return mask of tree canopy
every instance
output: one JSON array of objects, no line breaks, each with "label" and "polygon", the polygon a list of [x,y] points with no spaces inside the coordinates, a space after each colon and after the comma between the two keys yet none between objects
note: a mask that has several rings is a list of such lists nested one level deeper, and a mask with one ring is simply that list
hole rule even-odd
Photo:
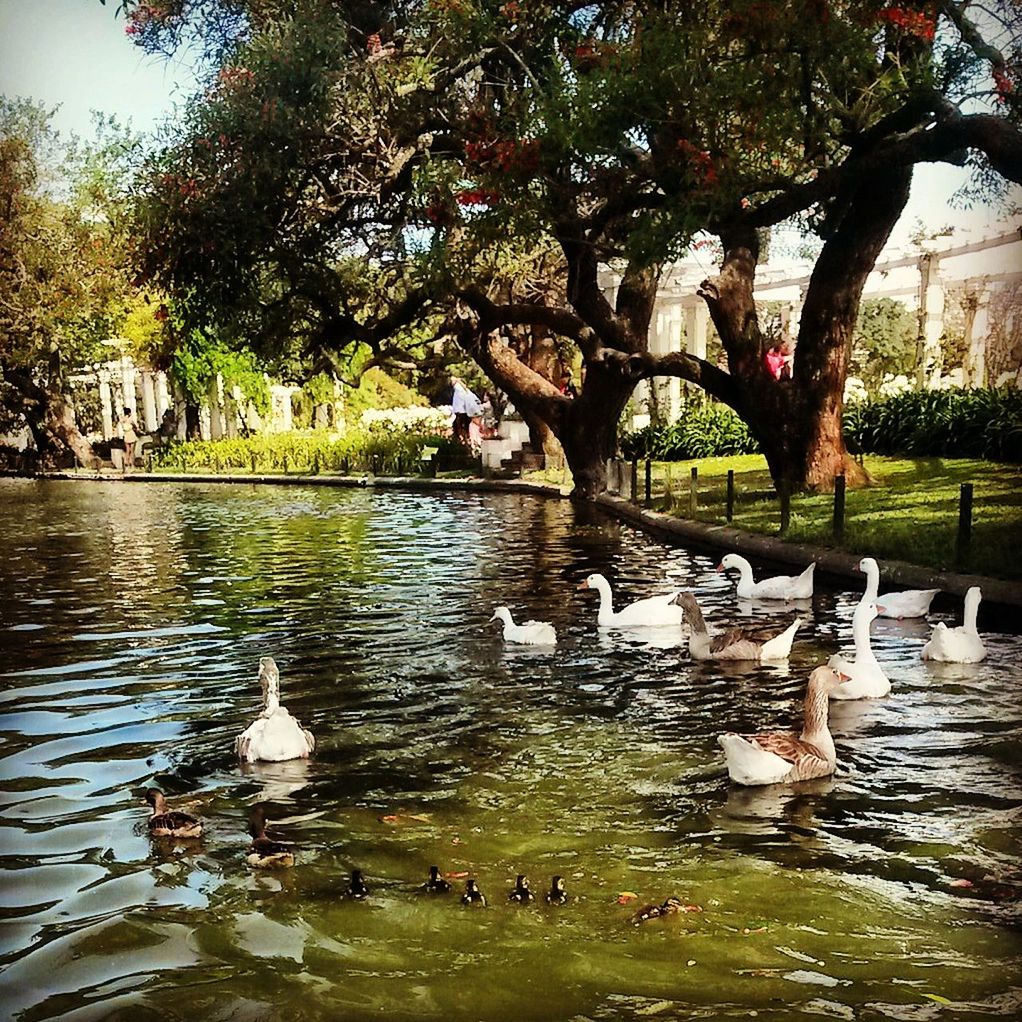
[{"label": "tree canopy", "polygon": [[28,421],[41,454],[59,457],[71,446],[84,459],[87,446],[78,434],[64,400],[67,370],[111,354],[100,342],[115,335],[128,310],[140,301],[132,289],[122,210],[137,151],[137,140],[113,121],[98,119],[94,141],[61,138],[51,127],[49,110],[29,101],[0,99],[0,282],[0,398],[8,412]]},{"label": "tree canopy", "polygon": [[[353,344],[369,345],[376,365],[417,356],[431,331],[450,333],[522,410],[546,424],[561,441],[582,493],[602,489],[602,461],[613,449],[617,418],[639,379],[673,374],[695,383],[738,410],[761,442],[779,486],[823,485],[846,463],[840,436],[840,397],[862,284],[906,202],[913,165],[928,161],[971,162],[988,191],[1021,180],[1019,9],[1013,4],[778,1],[551,3],[528,0],[427,0],[421,3],[273,2],[266,0],[165,0],[122,4],[128,32],[152,52],[201,37],[209,63],[208,83],[150,163],[141,192],[141,261],[149,278],[173,292],[187,321],[329,360]],[[763,365],[764,346],[752,300],[759,230],[793,220],[823,240],[804,305],[792,386],[775,387]],[[729,372],[687,353],[651,354],[647,334],[661,268],[703,232],[720,238],[721,269],[700,288],[727,353]],[[586,373],[582,393],[572,399],[521,356],[524,340],[552,337],[577,349]]]}]

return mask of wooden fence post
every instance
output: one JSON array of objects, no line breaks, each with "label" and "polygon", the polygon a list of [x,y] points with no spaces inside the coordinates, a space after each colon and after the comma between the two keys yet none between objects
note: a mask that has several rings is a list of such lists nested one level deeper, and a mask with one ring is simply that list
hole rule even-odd
[{"label": "wooden fence post", "polygon": [[282,456],[282,464],[283,472],[286,476],[288,473],[288,457],[286,453]]},{"label": "wooden fence post", "polygon": [[630,498],[632,503],[638,503],[638,458],[633,458],[631,462]]},{"label": "wooden fence post", "polygon": [[960,500],[958,529],[956,543],[956,563],[960,566],[965,564],[968,559],[971,545],[973,498],[973,483],[962,483],[960,489]]},{"label": "wooden fence post", "polygon": [[835,474],[834,481],[833,535],[837,541],[843,540],[845,526],[846,482],[844,473]]},{"label": "wooden fence post", "polygon": [[251,453],[251,471],[254,476],[257,472],[257,459],[255,453]]},{"label": "wooden fence post", "polygon": [[783,484],[779,492],[780,504],[780,525],[779,534],[783,535],[787,534],[790,523],[790,491],[787,484]]},{"label": "wooden fence post", "polygon": [[644,504],[648,509],[651,505],[651,459],[647,458],[645,461],[645,497]]},{"label": "wooden fence post", "polygon": [[734,470],[728,470],[727,475],[726,508],[726,520],[728,524],[732,523],[734,510]]},{"label": "wooden fence post", "polygon": [[697,506],[698,466],[692,466],[690,476],[689,511],[689,517],[694,519],[696,512]]}]

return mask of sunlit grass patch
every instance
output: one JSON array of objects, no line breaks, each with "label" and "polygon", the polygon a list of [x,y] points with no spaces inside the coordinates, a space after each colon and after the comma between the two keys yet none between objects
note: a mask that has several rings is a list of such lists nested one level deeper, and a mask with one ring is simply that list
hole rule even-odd
[{"label": "sunlit grass patch", "polygon": [[[872,485],[847,491],[844,539],[836,544],[833,534],[834,494],[795,495],[791,501],[787,538],[908,561],[937,569],[956,568],[955,552],[961,484],[974,484],[972,547],[961,568],[1006,579],[1022,577],[1022,466],[972,459],[865,457],[865,466],[876,482]],[[727,470],[735,471],[734,527],[776,535],[780,526],[780,508],[765,461],[760,454],[652,464],[652,508],[709,523],[725,523]],[[695,509],[691,502],[691,468],[697,468]],[[639,464],[639,497],[643,496],[644,468]]]}]

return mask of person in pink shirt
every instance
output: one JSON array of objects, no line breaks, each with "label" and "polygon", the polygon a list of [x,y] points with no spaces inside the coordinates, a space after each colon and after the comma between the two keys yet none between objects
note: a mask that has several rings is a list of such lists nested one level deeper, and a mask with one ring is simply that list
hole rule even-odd
[{"label": "person in pink shirt", "polygon": [[789,342],[785,341],[780,341],[767,351],[765,358],[767,367],[772,376],[777,380],[790,380],[792,376],[792,366],[793,356]]}]

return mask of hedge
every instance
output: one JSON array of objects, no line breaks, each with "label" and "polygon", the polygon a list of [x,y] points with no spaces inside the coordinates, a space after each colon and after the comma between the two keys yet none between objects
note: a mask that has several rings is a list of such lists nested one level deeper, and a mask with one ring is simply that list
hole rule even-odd
[{"label": "hedge", "polygon": [[[933,391],[911,391],[870,401],[849,403],[844,412],[844,434],[852,450],[891,456],[982,458],[993,461],[1022,462],[1022,391],[1013,388],[991,389],[957,389]],[[758,445],[738,415],[724,405],[709,405],[684,407],[681,418],[667,426],[650,426],[621,436],[621,448],[625,457],[669,461],[758,452]]]},{"label": "hedge", "polygon": [[154,452],[154,466],[172,469],[211,469],[215,471],[235,469],[259,472],[287,471],[304,472],[326,471],[363,472],[398,475],[416,474],[423,469],[422,455],[424,448],[435,448],[442,456],[464,453],[464,447],[448,436],[429,434],[368,432],[358,431],[339,436],[332,434],[294,432],[210,441],[192,441],[178,442]]}]

